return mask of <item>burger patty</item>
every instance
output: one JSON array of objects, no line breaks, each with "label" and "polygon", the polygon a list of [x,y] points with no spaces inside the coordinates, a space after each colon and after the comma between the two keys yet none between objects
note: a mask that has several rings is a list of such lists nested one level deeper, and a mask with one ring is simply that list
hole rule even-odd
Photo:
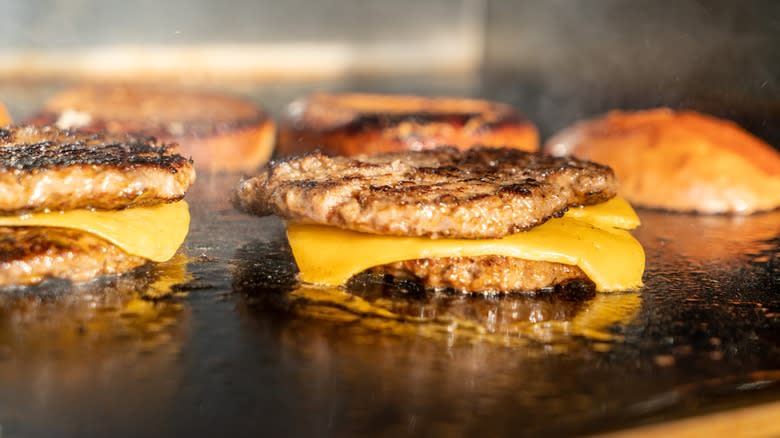
[{"label": "burger patty", "polygon": [[159,145],[153,137],[141,137],[119,134],[89,133],[59,129],[52,127],[17,126],[0,129],[0,214],[14,214],[53,210],[64,210],[80,208],[117,209],[176,201],[182,198],[195,178],[192,161],[176,154],[172,145]]},{"label": "burger patty", "polygon": [[551,262],[526,260],[510,257],[492,255],[476,257],[455,257],[411,260],[393,263],[370,269],[372,273],[392,275],[395,279],[412,279],[420,283],[427,289],[450,289],[471,293],[499,293],[533,291],[562,284],[576,280],[587,280],[587,276],[577,266]]},{"label": "burger patty", "polygon": [[240,210],[259,215],[276,214],[294,222],[330,225],[357,231],[387,235],[466,238],[498,238],[534,227],[553,217],[562,215],[570,207],[602,203],[616,194],[616,181],[612,170],[605,166],[569,157],[559,158],[520,151],[515,149],[478,147],[460,152],[454,148],[446,147],[426,151],[402,152],[352,158],[326,156],[318,152],[271,163],[257,176],[241,182],[234,193],[234,205]]},{"label": "burger patty", "polygon": [[11,285],[30,285],[39,283],[48,278],[58,278],[78,282],[89,280],[102,275],[114,275],[123,273],[145,264],[148,260],[142,257],[134,256],[126,253],[114,245],[94,235],[76,230],[60,228],[38,227],[0,227],[0,287]]}]

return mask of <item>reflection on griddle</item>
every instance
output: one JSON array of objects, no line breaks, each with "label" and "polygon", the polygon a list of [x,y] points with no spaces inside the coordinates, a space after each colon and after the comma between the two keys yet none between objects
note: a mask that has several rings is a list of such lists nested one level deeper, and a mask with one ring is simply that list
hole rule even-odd
[{"label": "reflection on griddle", "polygon": [[[48,394],[68,394],[85,407],[99,405],[101,399],[115,397],[118,404],[123,396],[119,394],[94,396],[100,387],[112,382],[139,383],[135,380],[159,374],[168,376],[166,381],[154,383],[157,393],[167,387],[172,391],[176,380],[171,380],[171,365],[185,341],[190,312],[179,298],[183,293],[178,289],[189,280],[184,256],[178,255],[171,261],[142,269],[130,274],[75,286],[65,283],[50,282],[39,287],[3,291],[0,296],[0,386],[10,394],[24,394],[34,400],[43,400],[41,406],[54,410],[68,408],[62,405],[50,406],[45,401]],[[58,397],[60,404],[68,397]]]},{"label": "reflection on griddle", "polygon": [[186,257],[178,254],[173,260],[143,269],[125,276],[103,279],[87,284],[75,286],[68,283],[53,283],[0,293],[0,345],[19,354],[60,350],[64,354],[72,354],[74,346],[121,342],[132,339],[136,346],[150,347],[157,344],[164,345],[164,338],[170,337],[167,329],[178,325],[184,309],[178,301],[165,299],[180,293],[176,291],[176,287],[187,282],[189,278],[186,268]]},{"label": "reflection on griddle", "polygon": [[675,256],[681,257],[686,261],[692,261],[699,263],[722,262],[760,253],[765,250],[777,248],[777,242],[773,240],[780,235],[780,210],[744,216],[679,214],[648,210],[639,210],[642,224],[634,233],[648,252],[653,251],[659,253],[660,259],[677,263]]},{"label": "reflection on griddle", "polygon": [[[422,435],[448,435],[454,422],[468,434],[514,435],[520,427],[527,436],[541,436],[551,429],[565,436],[583,432],[582,424],[600,431],[606,422],[624,425],[644,416],[685,412],[698,397],[708,397],[719,390],[733,398],[735,387],[757,388],[756,383],[777,389],[778,313],[777,282],[767,278],[767,262],[755,267],[745,261],[772,258],[777,246],[774,215],[745,218],[703,217],[641,211],[644,226],[637,231],[648,253],[646,287],[637,293],[603,294],[574,289],[567,294],[518,295],[489,298],[426,292],[407,284],[389,284],[378,278],[366,276],[353,280],[347,289],[305,287],[295,283],[295,267],[281,231],[270,230],[265,238],[242,246],[234,256],[233,288],[244,332],[272,341],[278,350],[274,356],[294,376],[285,389],[297,394],[295,407],[316,420],[316,413],[327,412],[328,431],[335,435],[368,435],[380,429],[390,436],[413,432]],[[732,250],[712,248],[721,243]]]},{"label": "reflection on griddle", "polygon": [[566,351],[571,343],[580,339],[591,341],[601,349],[609,348],[609,343],[621,339],[621,328],[631,321],[640,308],[641,298],[638,292],[598,294],[587,284],[574,284],[552,291],[535,294],[513,294],[502,296],[470,296],[456,293],[423,291],[413,284],[402,282],[390,282],[379,276],[364,274],[355,278],[344,288],[322,287],[300,284],[295,281],[294,262],[282,235],[277,239],[250,242],[237,251],[233,283],[233,289],[255,303],[260,303],[271,311],[285,311],[291,318],[323,320],[352,327],[357,326],[391,336],[421,336],[453,342],[488,342],[506,345],[543,345],[546,351]]}]

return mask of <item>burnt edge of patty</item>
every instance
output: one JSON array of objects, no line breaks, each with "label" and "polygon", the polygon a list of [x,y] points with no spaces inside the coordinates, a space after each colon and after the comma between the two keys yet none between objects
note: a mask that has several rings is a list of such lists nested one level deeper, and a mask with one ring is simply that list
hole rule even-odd
[{"label": "burnt edge of patty", "polygon": [[62,130],[52,127],[17,126],[8,128],[0,128],[0,171],[10,171],[24,173],[31,173],[77,166],[96,166],[129,169],[141,167],[153,167],[171,173],[178,173],[183,167],[192,165],[192,160],[175,153],[176,144],[159,144],[154,137],[82,132],[75,130]]}]

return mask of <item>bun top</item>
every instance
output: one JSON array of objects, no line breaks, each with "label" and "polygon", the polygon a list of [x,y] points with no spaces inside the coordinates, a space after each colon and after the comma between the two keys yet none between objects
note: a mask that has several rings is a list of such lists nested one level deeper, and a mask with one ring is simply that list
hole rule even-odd
[{"label": "bun top", "polygon": [[780,207],[780,154],[770,146],[744,130],[735,123],[690,111],[678,111],[662,108],[635,112],[613,111],[600,118],[580,122],[558,133],[545,144],[544,151],[557,156],[571,155],[605,164],[613,168],[620,184],[620,193],[631,202],[641,206],[676,211],[707,213],[732,213],[745,214]]}]

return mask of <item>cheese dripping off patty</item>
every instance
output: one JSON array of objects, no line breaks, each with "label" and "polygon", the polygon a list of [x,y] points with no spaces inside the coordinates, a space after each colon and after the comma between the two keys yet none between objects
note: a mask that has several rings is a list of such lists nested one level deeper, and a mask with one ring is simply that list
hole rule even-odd
[{"label": "cheese dripping off patty", "polygon": [[642,286],[642,276],[645,264],[645,256],[642,246],[627,230],[639,226],[639,219],[629,203],[617,197],[601,204],[570,209],[562,218],[554,218],[530,230],[495,239],[433,239],[421,237],[388,236],[351,231],[329,226],[287,223],[287,234],[293,254],[300,271],[300,278],[303,282],[334,286],[344,284],[353,276],[370,268],[400,261],[433,258],[497,255],[529,260],[552,262],[578,266],[594,283],[598,291],[613,291],[634,289]]},{"label": "cheese dripping off patty", "polygon": [[188,234],[190,218],[188,205],[184,200],[173,203],[119,210],[97,211],[81,209],[60,212],[34,213],[17,216],[0,216],[0,226],[35,227],[53,227],[75,229],[101,237],[129,254],[143,257],[158,263],[172,258]]}]

